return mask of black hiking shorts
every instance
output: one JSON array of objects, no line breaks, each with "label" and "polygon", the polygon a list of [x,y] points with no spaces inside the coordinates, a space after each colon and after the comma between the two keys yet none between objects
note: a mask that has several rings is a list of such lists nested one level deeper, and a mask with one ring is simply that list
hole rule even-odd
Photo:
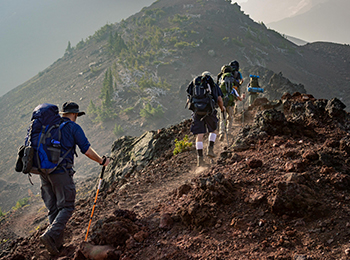
[{"label": "black hiking shorts", "polygon": [[218,123],[217,112],[215,109],[211,114],[203,116],[200,116],[194,113],[192,113],[192,120],[191,131],[194,135],[199,134],[203,134],[209,132],[213,132],[217,129]]}]

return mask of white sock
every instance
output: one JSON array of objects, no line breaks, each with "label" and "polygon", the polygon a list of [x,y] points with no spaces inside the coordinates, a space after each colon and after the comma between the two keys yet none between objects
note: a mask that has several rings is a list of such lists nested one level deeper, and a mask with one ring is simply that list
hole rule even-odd
[{"label": "white sock", "polygon": [[209,141],[215,142],[216,138],[216,134],[214,133],[210,133],[209,136]]},{"label": "white sock", "polygon": [[203,150],[203,142],[196,142],[196,149],[199,150]]}]

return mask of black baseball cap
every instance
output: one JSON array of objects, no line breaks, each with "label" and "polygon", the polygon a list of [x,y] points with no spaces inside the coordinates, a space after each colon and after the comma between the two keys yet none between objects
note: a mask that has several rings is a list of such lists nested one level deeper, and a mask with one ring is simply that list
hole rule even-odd
[{"label": "black baseball cap", "polygon": [[85,115],[85,112],[81,111],[79,111],[79,105],[74,102],[70,101],[69,102],[65,102],[62,106],[62,111],[60,112],[61,114],[68,113],[77,113],[79,117],[80,116]]}]

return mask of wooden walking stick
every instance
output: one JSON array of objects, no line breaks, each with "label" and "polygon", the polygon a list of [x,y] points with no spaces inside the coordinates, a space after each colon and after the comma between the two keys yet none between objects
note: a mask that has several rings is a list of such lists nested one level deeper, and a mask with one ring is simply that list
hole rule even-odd
[{"label": "wooden walking stick", "polygon": [[102,182],[105,169],[106,166],[103,166],[101,172],[98,186],[95,198],[93,207],[90,218],[88,227],[87,232],[85,238],[84,242],[85,241],[87,241],[89,231],[92,220],[92,219],[94,212],[97,201],[98,196],[101,185]]}]

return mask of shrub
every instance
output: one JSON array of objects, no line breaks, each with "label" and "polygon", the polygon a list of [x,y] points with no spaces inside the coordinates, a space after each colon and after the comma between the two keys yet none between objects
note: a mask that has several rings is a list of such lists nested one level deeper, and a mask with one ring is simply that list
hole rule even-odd
[{"label": "shrub", "polygon": [[140,116],[145,118],[148,119],[157,119],[163,117],[164,113],[164,112],[161,106],[159,105],[155,108],[153,108],[148,102],[143,109],[140,109]]},{"label": "shrub", "polygon": [[174,155],[181,153],[185,151],[189,150],[190,147],[192,147],[192,142],[188,142],[188,135],[185,135],[184,139],[179,141],[176,138],[174,142],[175,142],[175,148],[173,152]]},{"label": "shrub", "polygon": [[13,207],[14,210],[18,209],[28,204],[29,203],[29,199],[27,198],[22,198],[24,199],[19,199],[21,200],[17,201],[15,207]]},{"label": "shrub", "polygon": [[121,112],[123,112],[127,115],[131,115],[134,111],[134,107],[129,107],[125,109]]},{"label": "shrub", "polygon": [[115,126],[113,132],[117,137],[123,134],[124,132],[124,131],[121,125],[114,124],[116,125]]}]

